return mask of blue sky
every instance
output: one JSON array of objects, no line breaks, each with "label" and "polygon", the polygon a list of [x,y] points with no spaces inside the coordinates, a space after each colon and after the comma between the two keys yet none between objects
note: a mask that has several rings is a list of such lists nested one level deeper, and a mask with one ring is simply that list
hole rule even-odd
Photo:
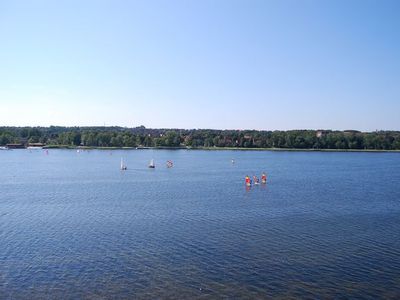
[{"label": "blue sky", "polygon": [[170,1],[0,1],[0,125],[107,125],[179,128],[264,129],[315,129],[400,130],[400,1],[308,1],[226,0]]}]

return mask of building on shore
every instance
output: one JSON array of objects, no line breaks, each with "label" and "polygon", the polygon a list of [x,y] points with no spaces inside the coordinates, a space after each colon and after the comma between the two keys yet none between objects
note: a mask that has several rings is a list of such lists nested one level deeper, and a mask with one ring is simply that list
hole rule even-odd
[{"label": "building on shore", "polygon": [[41,148],[47,145],[44,145],[46,144],[41,143],[28,143],[28,145],[26,146],[31,147]]},{"label": "building on shore", "polygon": [[25,145],[20,143],[11,143],[13,144],[8,144],[6,145],[8,149],[24,149],[25,147]]},{"label": "building on shore", "polygon": [[325,130],[317,130],[316,132],[316,136],[317,138],[321,138],[327,134],[329,132]]}]

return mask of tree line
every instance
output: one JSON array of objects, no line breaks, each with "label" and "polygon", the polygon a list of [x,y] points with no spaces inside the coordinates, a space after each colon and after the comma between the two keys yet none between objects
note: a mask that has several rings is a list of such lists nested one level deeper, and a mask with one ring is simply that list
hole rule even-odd
[{"label": "tree line", "polygon": [[27,144],[32,143],[42,143],[47,145],[62,146],[114,147],[222,147],[245,148],[276,148],[299,149],[345,149],[400,150],[400,131],[388,131],[362,132],[351,130],[344,131],[322,130],[259,131],[253,130],[222,130],[200,129],[149,129],[142,126],[133,128],[117,127],[69,127],[52,126],[48,127],[0,127],[0,146],[15,143]]}]

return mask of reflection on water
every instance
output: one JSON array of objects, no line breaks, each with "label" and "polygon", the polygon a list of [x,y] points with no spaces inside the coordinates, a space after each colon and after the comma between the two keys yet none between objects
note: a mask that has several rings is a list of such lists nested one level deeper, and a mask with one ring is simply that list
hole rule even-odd
[{"label": "reflection on water", "polygon": [[[400,154],[378,153],[314,153],[231,151],[114,151],[89,151],[49,150],[48,155],[41,151],[14,150],[0,152],[0,298],[159,298],[358,298],[398,298],[400,294],[400,189]],[[268,184],[246,188],[243,181],[246,174],[259,176],[265,171],[269,174]],[[158,168],[149,171],[147,164],[153,157]],[[119,171],[121,156],[129,168],[125,171]],[[164,167],[167,160],[175,162],[172,168]]]}]

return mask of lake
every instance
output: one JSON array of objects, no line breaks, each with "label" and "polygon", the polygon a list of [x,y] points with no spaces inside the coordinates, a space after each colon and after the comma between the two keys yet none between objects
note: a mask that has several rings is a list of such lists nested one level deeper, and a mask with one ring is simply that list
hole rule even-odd
[{"label": "lake", "polygon": [[[0,152],[0,299],[128,299],[192,299],[337,298],[400,298],[400,153],[275,152],[263,151],[133,150],[92,150],[88,151],[62,150],[13,150]],[[245,189],[244,176],[261,176],[262,171],[268,172],[268,184]],[[119,171],[121,156],[129,170]],[[155,159],[156,169],[146,168],[150,159]],[[166,160],[174,161],[173,168],[166,168]]]}]

